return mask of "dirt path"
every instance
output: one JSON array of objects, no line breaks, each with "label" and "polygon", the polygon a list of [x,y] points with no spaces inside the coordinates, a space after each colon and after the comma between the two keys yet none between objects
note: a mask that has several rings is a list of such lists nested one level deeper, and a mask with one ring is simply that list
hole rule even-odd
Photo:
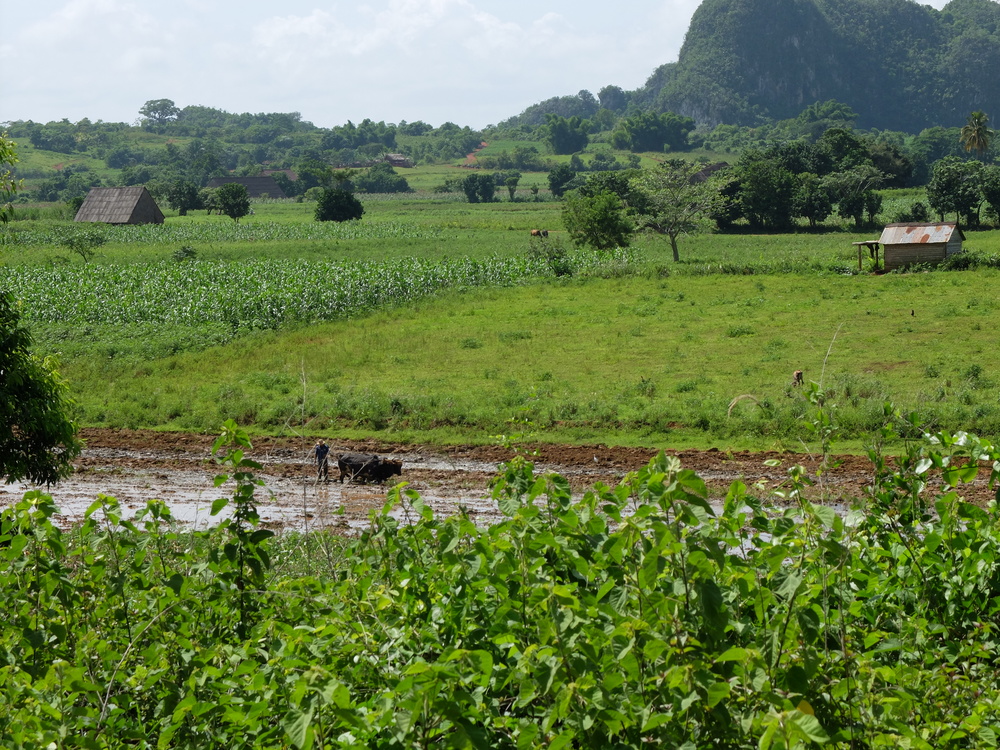
[{"label": "dirt path", "polygon": [[[101,493],[116,497],[127,512],[141,509],[150,498],[164,499],[177,519],[199,527],[213,522],[208,512],[213,500],[230,492],[212,485],[219,468],[209,457],[214,436],[146,431],[83,430],[87,446],[72,477],[49,490],[62,511],[61,523],[68,526],[82,518],[87,508]],[[275,528],[314,528],[320,525],[354,530],[366,524],[370,510],[380,508],[385,500],[386,486],[316,483],[310,455],[312,439],[257,437],[249,456],[263,464],[266,487],[257,495],[263,522]],[[514,454],[500,446],[446,446],[401,445],[372,440],[368,441],[331,441],[332,456],[345,452],[373,453],[403,460],[402,481],[408,482],[437,513],[453,513],[461,506],[483,521],[498,515],[487,488],[500,463]],[[708,483],[713,495],[721,498],[733,480],[742,479],[749,487],[761,482],[770,491],[784,480],[788,466],[801,464],[814,474],[818,459],[799,454],[706,451],[675,451],[685,468],[694,470]],[[627,472],[641,468],[656,454],[652,449],[592,446],[536,445],[536,472],[554,471],[564,475],[578,492],[600,481],[614,486]],[[863,496],[871,478],[871,463],[864,457],[840,456],[841,465],[825,477],[825,487],[835,499]],[[980,472],[984,476],[962,492],[968,499],[982,503],[990,496],[985,480],[989,472]],[[0,507],[18,500],[30,486],[15,483],[0,487]],[[780,468],[765,465],[769,458],[782,460]]]}]

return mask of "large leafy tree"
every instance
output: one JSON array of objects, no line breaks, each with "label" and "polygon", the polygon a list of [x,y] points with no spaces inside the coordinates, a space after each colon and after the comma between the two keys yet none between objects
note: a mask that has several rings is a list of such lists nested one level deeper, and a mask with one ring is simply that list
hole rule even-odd
[{"label": "large leafy tree", "polygon": [[612,143],[618,148],[627,149],[634,152],[644,152],[670,150],[675,151],[688,149],[687,136],[696,127],[693,119],[668,112],[660,114],[652,112],[645,112],[622,120],[612,135]]},{"label": "large leafy tree", "polygon": [[989,205],[994,219],[1000,219],[1000,166],[996,165],[990,165],[983,168],[981,186],[982,197]]},{"label": "large leafy tree", "polygon": [[869,164],[860,164],[853,168],[828,175],[823,181],[823,185],[836,203],[839,217],[853,219],[858,230],[862,228],[866,211],[872,216],[881,204],[875,193],[884,183],[884,175],[877,169]]},{"label": "large leafy tree", "polygon": [[171,208],[178,211],[179,215],[185,216],[189,210],[200,209],[204,207],[198,186],[192,182],[184,180],[176,180],[169,187],[167,193],[167,201]]},{"label": "large leafy tree", "polygon": [[699,165],[677,159],[667,161],[657,168],[642,171],[633,181],[635,188],[643,194],[642,209],[637,215],[638,226],[648,228],[669,237],[674,261],[679,261],[678,238],[681,234],[690,233],[706,228],[711,224],[710,216],[721,206],[722,198],[717,187],[712,181],[702,178]]},{"label": "large leafy tree", "polygon": [[12,168],[19,160],[17,156],[14,142],[8,138],[5,131],[0,136],[0,223],[7,223],[14,213],[10,201],[15,192],[21,188],[21,182],[15,178]]},{"label": "large leafy tree", "polygon": [[759,152],[748,149],[741,158],[735,170],[735,176],[739,184],[738,204],[740,213],[753,227],[771,229],[782,229],[791,225],[794,211],[797,182],[794,174],[781,166],[780,162],[767,158]]},{"label": "large leafy tree", "polygon": [[570,184],[577,175],[576,171],[568,164],[560,164],[550,171],[547,178],[550,191],[554,197],[562,197],[569,188]]},{"label": "large leafy tree", "polygon": [[248,192],[245,186],[237,183],[225,183],[215,190],[214,199],[215,207],[238,223],[239,219],[250,213],[250,204]]},{"label": "large leafy tree", "polygon": [[172,100],[168,99],[148,100],[139,111],[142,116],[146,118],[147,124],[153,128],[162,128],[166,123],[176,120],[181,111]]},{"label": "large leafy tree", "polygon": [[588,145],[588,134],[589,124],[578,116],[568,118],[553,114],[546,114],[545,137],[554,154],[571,154],[582,150]]},{"label": "large leafy tree", "polygon": [[563,222],[573,242],[578,246],[587,245],[599,250],[629,246],[635,228],[620,197],[614,193],[607,191],[588,196],[577,190],[568,192],[563,211]]},{"label": "large leafy tree", "polygon": [[315,221],[333,221],[340,222],[352,220],[358,220],[362,218],[364,211],[363,205],[351,192],[338,188],[326,188],[318,200],[315,215]]},{"label": "large leafy tree", "polygon": [[982,200],[981,184],[983,165],[976,161],[964,161],[955,157],[947,157],[935,163],[931,179],[927,186],[927,198],[931,208],[944,218],[946,214],[954,213],[960,218],[964,217],[967,223],[974,225],[978,223],[978,215]]},{"label": "large leafy tree", "polygon": [[40,358],[31,351],[32,338],[22,323],[9,293],[0,292],[0,477],[10,481],[28,480],[34,483],[52,484],[72,472],[72,460],[80,453],[81,445],[76,436],[76,426],[69,416],[72,404],[67,397],[65,385],[57,373],[51,360]]},{"label": "large leafy tree", "polygon": [[397,173],[389,163],[381,162],[369,168],[366,173],[356,178],[356,184],[359,189],[369,193],[400,193],[411,192],[411,188],[405,177]]},{"label": "large leafy tree", "polygon": [[496,183],[493,175],[485,173],[473,173],[465,177],[462,181],[462,188],[469,202],[474,203],[482,202],[486,203],[494,201],[496,187]]},{"label": "large leafy tree", "polygon": [[970,114],[967,123],[960,131],[960,141],[966,152],[974,152],[981,158],[989,149],[994,133],[988,126],[989,119],[983,111],[975,111]]},{"label": "large leafy tree", "polygon": [[795,198],[795,209],[796,215],[808,219],[811,228],[822,222],[832,213],[833,203],[828,189],[817,175],[808,172],[797,175],[798,185]]}]

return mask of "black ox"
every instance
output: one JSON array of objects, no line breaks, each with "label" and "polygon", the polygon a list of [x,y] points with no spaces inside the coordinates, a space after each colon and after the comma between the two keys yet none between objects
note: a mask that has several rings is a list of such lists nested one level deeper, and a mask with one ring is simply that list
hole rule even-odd
[{"label": "black ox", "polygon": [[367,482],[384,482],[394,475],[401,475],[402,460],[383,459],[374,454],[362,454],[348,453],[340,456],[337,463],[340,473],[338,481],[343,482],[346,476],[348,481]]}]

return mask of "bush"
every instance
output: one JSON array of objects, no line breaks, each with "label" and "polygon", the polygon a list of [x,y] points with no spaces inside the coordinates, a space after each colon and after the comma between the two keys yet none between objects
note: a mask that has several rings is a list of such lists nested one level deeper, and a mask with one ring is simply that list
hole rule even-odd
[{"label": "bush", "polygon": [[352,194],[344,190],[333,188],[329,188],[324,190],[318,201],[315,216],[315,221],[334,221],[341,222],[361,219],[364,212],[361,202]]}]

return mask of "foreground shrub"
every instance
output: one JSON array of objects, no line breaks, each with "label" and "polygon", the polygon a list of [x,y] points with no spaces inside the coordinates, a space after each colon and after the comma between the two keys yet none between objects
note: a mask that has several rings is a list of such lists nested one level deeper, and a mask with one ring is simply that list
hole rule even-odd
[{"label": "foreground shrub", "polygon": [[[158,500],[127,521],[113,498],[98,498],[83,526],[66,533],[54,525],[52,500],[35,492],[0,516],[0,598],[7,616],[0,634],[0,742],[5,747],[297,747],[406,748],[677,747],[787,748],[812,746],[949,748],[994,746],[1000,723],[997,622],[1000,512],[965,504],[955,489],[1000,457],[998,449],[967,434],[927,436],[891,466],[874,447],[872,491],[844,515],[806,499],[815,489],[799,467],[790,467],[773,505],[736,481],[719,507],[711,505],[705,481],[663,453],[615,487],[600,485],[575,498],[565,477],[537,474],[523,457],[503,465],[492,490],[503,520],[481,529],[465,513],[438,519],[416,492],[398,485],[361,537],[341,541],[322,532],[271,538],[255,532],[252,467],[242,457],[245,436],[230,425],[226,461],[236,473],[235,514],[214,530],[183,534]],[[926,490],[931,479],[943,483],[935,495]]]}]

